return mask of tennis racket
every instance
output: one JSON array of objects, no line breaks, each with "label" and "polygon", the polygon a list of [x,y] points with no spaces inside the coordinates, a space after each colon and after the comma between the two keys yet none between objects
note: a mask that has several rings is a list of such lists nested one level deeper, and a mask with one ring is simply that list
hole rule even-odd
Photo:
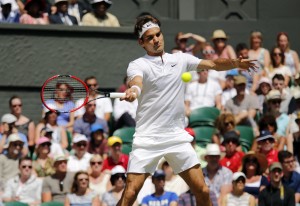
[{"label": "tennis racket", "polygon": [[[41,96],[41,100],[44,106],[51,111],[55,112],[59,112],[66,113],[73,112],[79,109],[90,102],[102,98],[120,98],[125,97],[125,93],[109,92],[104,92],[97,90],[91,90],[84,82],[84,81],[75,76],[71,75],[55,75],[45,81],[42,87],[40,95]],[[89,95],[92,91],[98,94],[96,98],[90,99]],[[62,105],[59,109],[57,105]],[[80,102],[79,104],[75,104],[76,102]]]}]

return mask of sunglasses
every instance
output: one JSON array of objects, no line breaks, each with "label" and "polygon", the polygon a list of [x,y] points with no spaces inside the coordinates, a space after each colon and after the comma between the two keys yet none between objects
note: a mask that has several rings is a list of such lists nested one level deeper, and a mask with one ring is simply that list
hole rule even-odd
[{"label": "sunglasses", "polygon": [[83,182],[84,181],[88,182],[90,180],[87,178],[82,178],[78,179],[79,182]]},{"label": "sunglasses", "polygon": [[224,145],[231,143],[230,142],[237,145],[239,141],[235,139],[229,139],[224,141]]},{"label": "sunglasses", "polygon": [[268,138],[260,141],[266,143],[267,141],[271,143],[274,143],[275,141],[275,140],[271,138]]},{"label": "sunglasses", "polygon": [[98,85],[96,84],[87,84],[88,87],[96,87]]},{"label": "sunglasses", "polygon": [[42,143],[41,146],[43,147],[47,147],[45,146],[50,147],[51,145],[51,143]]},{"label": "sunglasses", "polygon": [[235,180],[235,183],[242,182],[244,185],[246,181],[245,178],[237,178],[239,179]]},{"label": "sunglasses", "polygon": [[282,53],[274,53],[271,55],[276,56],[282,56]]},{"label": "sunglasses", "polygon": [[101,161],[97,161],[99,162],[92,162],[89,164],[93,165],[97,165],[95,164],[102,165],[103,162]]},{"label": "sunglasses", "polygon": [[215,51],[213,50],[203,50],[203,52],[201,52],[205,55],[210,54],[215,54]]},{"label": "sunglasses", "polygon": [[257,163],[257,159],[255,158],[249,158],[251,159],[246,159],[245,162],[248,163]]},{"label": "sunglasses", "polygon": [[78,147],[83,147],[81,146],[86,147],[87,145],[87,143],[76,143],[77,148]]},{"label": "sunglasses", "polygon": [[22,104],[15,104],[17,105],[12,105],[13,108],[20,107],[22,107]]},{"label": "sunglasses", "polygon": [[10,143],[13,145],[11,146],[18,147],[16,146],[23,147],[24,144],[22,143]]},{"label": "sunglasses", "polygon": [[32,169],[32,166],[30,165],[22,165],[22,169],[23,169],[27,168]]},{"label": "sunglasses", "polygon": [[281,102],[281,100],[272,100],[271,103],[275,105],[276,104],[280,104]]},{"label": "sunglasses", "polygon": [[225,126],[233,125],[235,123],[232,121],[228,122],[223,123],[225,124]]},{"label": "sunglasses", "polygon": [[113,175],[112,179],[115,181],[120,179],[121,177],[124,182],[126,180],[126,176],[123,174],[117,174]]},{"label": "sunglasses", "polygon": [[214,41],[226,41],[226,39],[224,38],[218,38],[214,39]]}]

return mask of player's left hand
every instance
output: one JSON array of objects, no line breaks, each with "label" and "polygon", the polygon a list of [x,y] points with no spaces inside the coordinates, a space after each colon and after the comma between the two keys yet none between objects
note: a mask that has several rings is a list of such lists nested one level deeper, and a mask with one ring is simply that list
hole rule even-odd
[{"label": "player's left hand", "polygon": [[252,69],[254,71],[257,72],[258,66],[254,63],[258,60],[255,60],[243,59],[242,56],[239,56],[239,58],[235,60],[235,64],[237,68],[239,68],[243,70],[248,70],[246,71],[251,72]]}]

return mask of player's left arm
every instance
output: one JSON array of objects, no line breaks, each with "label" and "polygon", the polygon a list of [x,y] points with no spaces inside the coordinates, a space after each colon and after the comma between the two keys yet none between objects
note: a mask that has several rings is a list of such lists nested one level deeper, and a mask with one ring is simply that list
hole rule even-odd
[{"label": "player's left arm", "polygon": [[131,102],[132,102],[139,96],[142,91],[143,85],[143,80],[142,76],[139,76],[137,75],[127,83],[129,88],[125,91],[126,95],[125,98],[120,98],[120,100],[125,100]]},{"label": "player's left arm", "polygon": [[247,70],[251,69],[256,70],[257,67],[254,62],[257,60],[252,60],[244,59],[242,59],[241,55],[239,58],[235,59],[229,59],[219,58],[215,60],[201,60],[197,67],[198,70],[203,69],[211,69],[219,71],[230,70],[235,68],[239,68],[243,70]]}]

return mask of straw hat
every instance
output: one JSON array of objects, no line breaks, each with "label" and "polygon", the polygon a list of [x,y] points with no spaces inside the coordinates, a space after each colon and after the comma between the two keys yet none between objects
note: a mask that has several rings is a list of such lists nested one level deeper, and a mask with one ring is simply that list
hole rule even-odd
[{"label": "straw hat", "polygon": [[228,37],[224,31],[220,29],[218,30],[216,30],[213,32],[213,36],[211,38],[212,40],[220,38],[219,39],[221,38],[226,39],[228,39]]}]

